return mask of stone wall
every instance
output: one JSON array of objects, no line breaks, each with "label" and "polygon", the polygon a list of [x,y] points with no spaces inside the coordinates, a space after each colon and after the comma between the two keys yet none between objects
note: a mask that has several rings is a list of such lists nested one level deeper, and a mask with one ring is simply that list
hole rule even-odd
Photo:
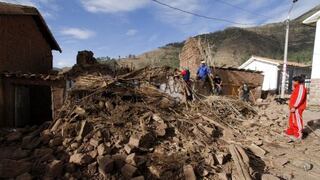
[{"label": "stone wall", "polygon": [[308,99],[308,106],[311,110],[312,109],[320,110],[320,79],[311,79],[310,89],[310,93]]}]

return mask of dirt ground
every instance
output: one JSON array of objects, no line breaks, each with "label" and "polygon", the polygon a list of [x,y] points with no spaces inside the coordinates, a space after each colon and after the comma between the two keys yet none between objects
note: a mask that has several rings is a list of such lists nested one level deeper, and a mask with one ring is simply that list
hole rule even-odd
[{"label": "dirt ground", "polygon": [[[275,115],[279,117],[282,115],[284,116],[272,122],[268,121],[261,122],[262,116],[260,119],[261,125],[251,127],[249,139],[253,138],[255,142],[262,144],[260,147],[266,151],[266,154],[261,157],[265,164],[265,171],[282,179],[312,180],[316,180],[320,179],[320,154],[319,156],[320,148],[320,112],[306,110],[303,116],[305,125],[304,128],[304,139],[300,142],[288,143],[288,137],[284,136],[282,132],[287,126],[287,115],[283,115],[287,113],[287,107],[279,105],[269,109],[274,111]],[[267,107],[266,111],[268,111]]]}]

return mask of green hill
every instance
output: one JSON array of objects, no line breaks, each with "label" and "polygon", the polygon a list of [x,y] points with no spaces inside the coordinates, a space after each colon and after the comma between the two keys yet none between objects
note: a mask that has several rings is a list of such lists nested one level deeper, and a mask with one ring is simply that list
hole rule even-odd
[{"label": "green hill", "polygon": [[[196,36],[197,38],[201,38],[211,49],[212,55],[215,61],[216,65],[238,66],[248,59],[252,55],[262,56],[272,58],[282,59],[283,57],[285,32],[285,23],[274,23],[256,27],[244,28],[228,28],[224,30]],[[311,62],[314,42],[315,28],[303,25],[302,22],[306,18],[320,9],[320,5],[311,10],[290,22],[289,53],[288,52],[289,60],[298,62],[309,63]],[[134,58],[123,59],[121,62],[125,64],[130,64],[139,67],[150,65],[156,66],[167,65],[174,67],[179,67],[179,54],[185,42],[178,42],[176,43],[172,43],[149,52],[144,53]]]}]

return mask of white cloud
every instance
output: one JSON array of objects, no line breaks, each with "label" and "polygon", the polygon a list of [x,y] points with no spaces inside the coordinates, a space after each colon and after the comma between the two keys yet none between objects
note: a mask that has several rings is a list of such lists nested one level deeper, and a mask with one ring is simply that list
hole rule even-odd
[{"label": "white cloud", "polygon": [[[182,12],[163,6],[158,5],[156,4],[159,9],[159,10],[156,14],[157,17],[160,17],[161,20],[168,23],[173,23],[173,24],[177,23],[181,24],[190,22],[192,20],[193,16],[190,14],[189,14]],[[168,0],[161,0],[161,2],[169,5],[173,7],[177,8],[194,13],[201,10],[200,1],[198,0],[174,0],[176,1]]]},{"label": "white cloud", "polygon": [[77,28],[65,28],[61,30],[61,34],[68,36],[70,36],[75,39],[78,39],[83,40],[88,39],[94,36],[95,34],[96,33],[92,31],[87,29]]},{"label": "white cloud", "polygon": [[32,6],[37,6],[39,5],[32,0],[2,0],[0,1],[14,4],[18,4]]},{"label": "white cloud", "polygon": [[139,8],[141,8],[148,4],[151,1],[147,0],[81,0],[81,2],[83,6],[87,11],[95,13],[99,12],[108,13],[127,12],[135,10]]},{"label": "white cloud", "polygon": [[56,4],[56,0],[2,0],[0,1],[14,4],[18,4],[30,6],[36,7],[41,13],[45,18],[53,18],[55,13],[60,9],[57,3]]},{"label": "white cloud", "polygon": [[135,36],[138,32],[138,30],[134,29],[129,29],[126,33],[127,36]]}]

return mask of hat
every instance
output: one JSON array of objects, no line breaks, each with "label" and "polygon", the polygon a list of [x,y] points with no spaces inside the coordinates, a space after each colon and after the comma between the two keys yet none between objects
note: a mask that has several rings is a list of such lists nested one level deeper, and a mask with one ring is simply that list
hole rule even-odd
[{"label": "hat", "polygon": [[205,64],[206,62],[205,61],[201,61],[201,64]]}]

